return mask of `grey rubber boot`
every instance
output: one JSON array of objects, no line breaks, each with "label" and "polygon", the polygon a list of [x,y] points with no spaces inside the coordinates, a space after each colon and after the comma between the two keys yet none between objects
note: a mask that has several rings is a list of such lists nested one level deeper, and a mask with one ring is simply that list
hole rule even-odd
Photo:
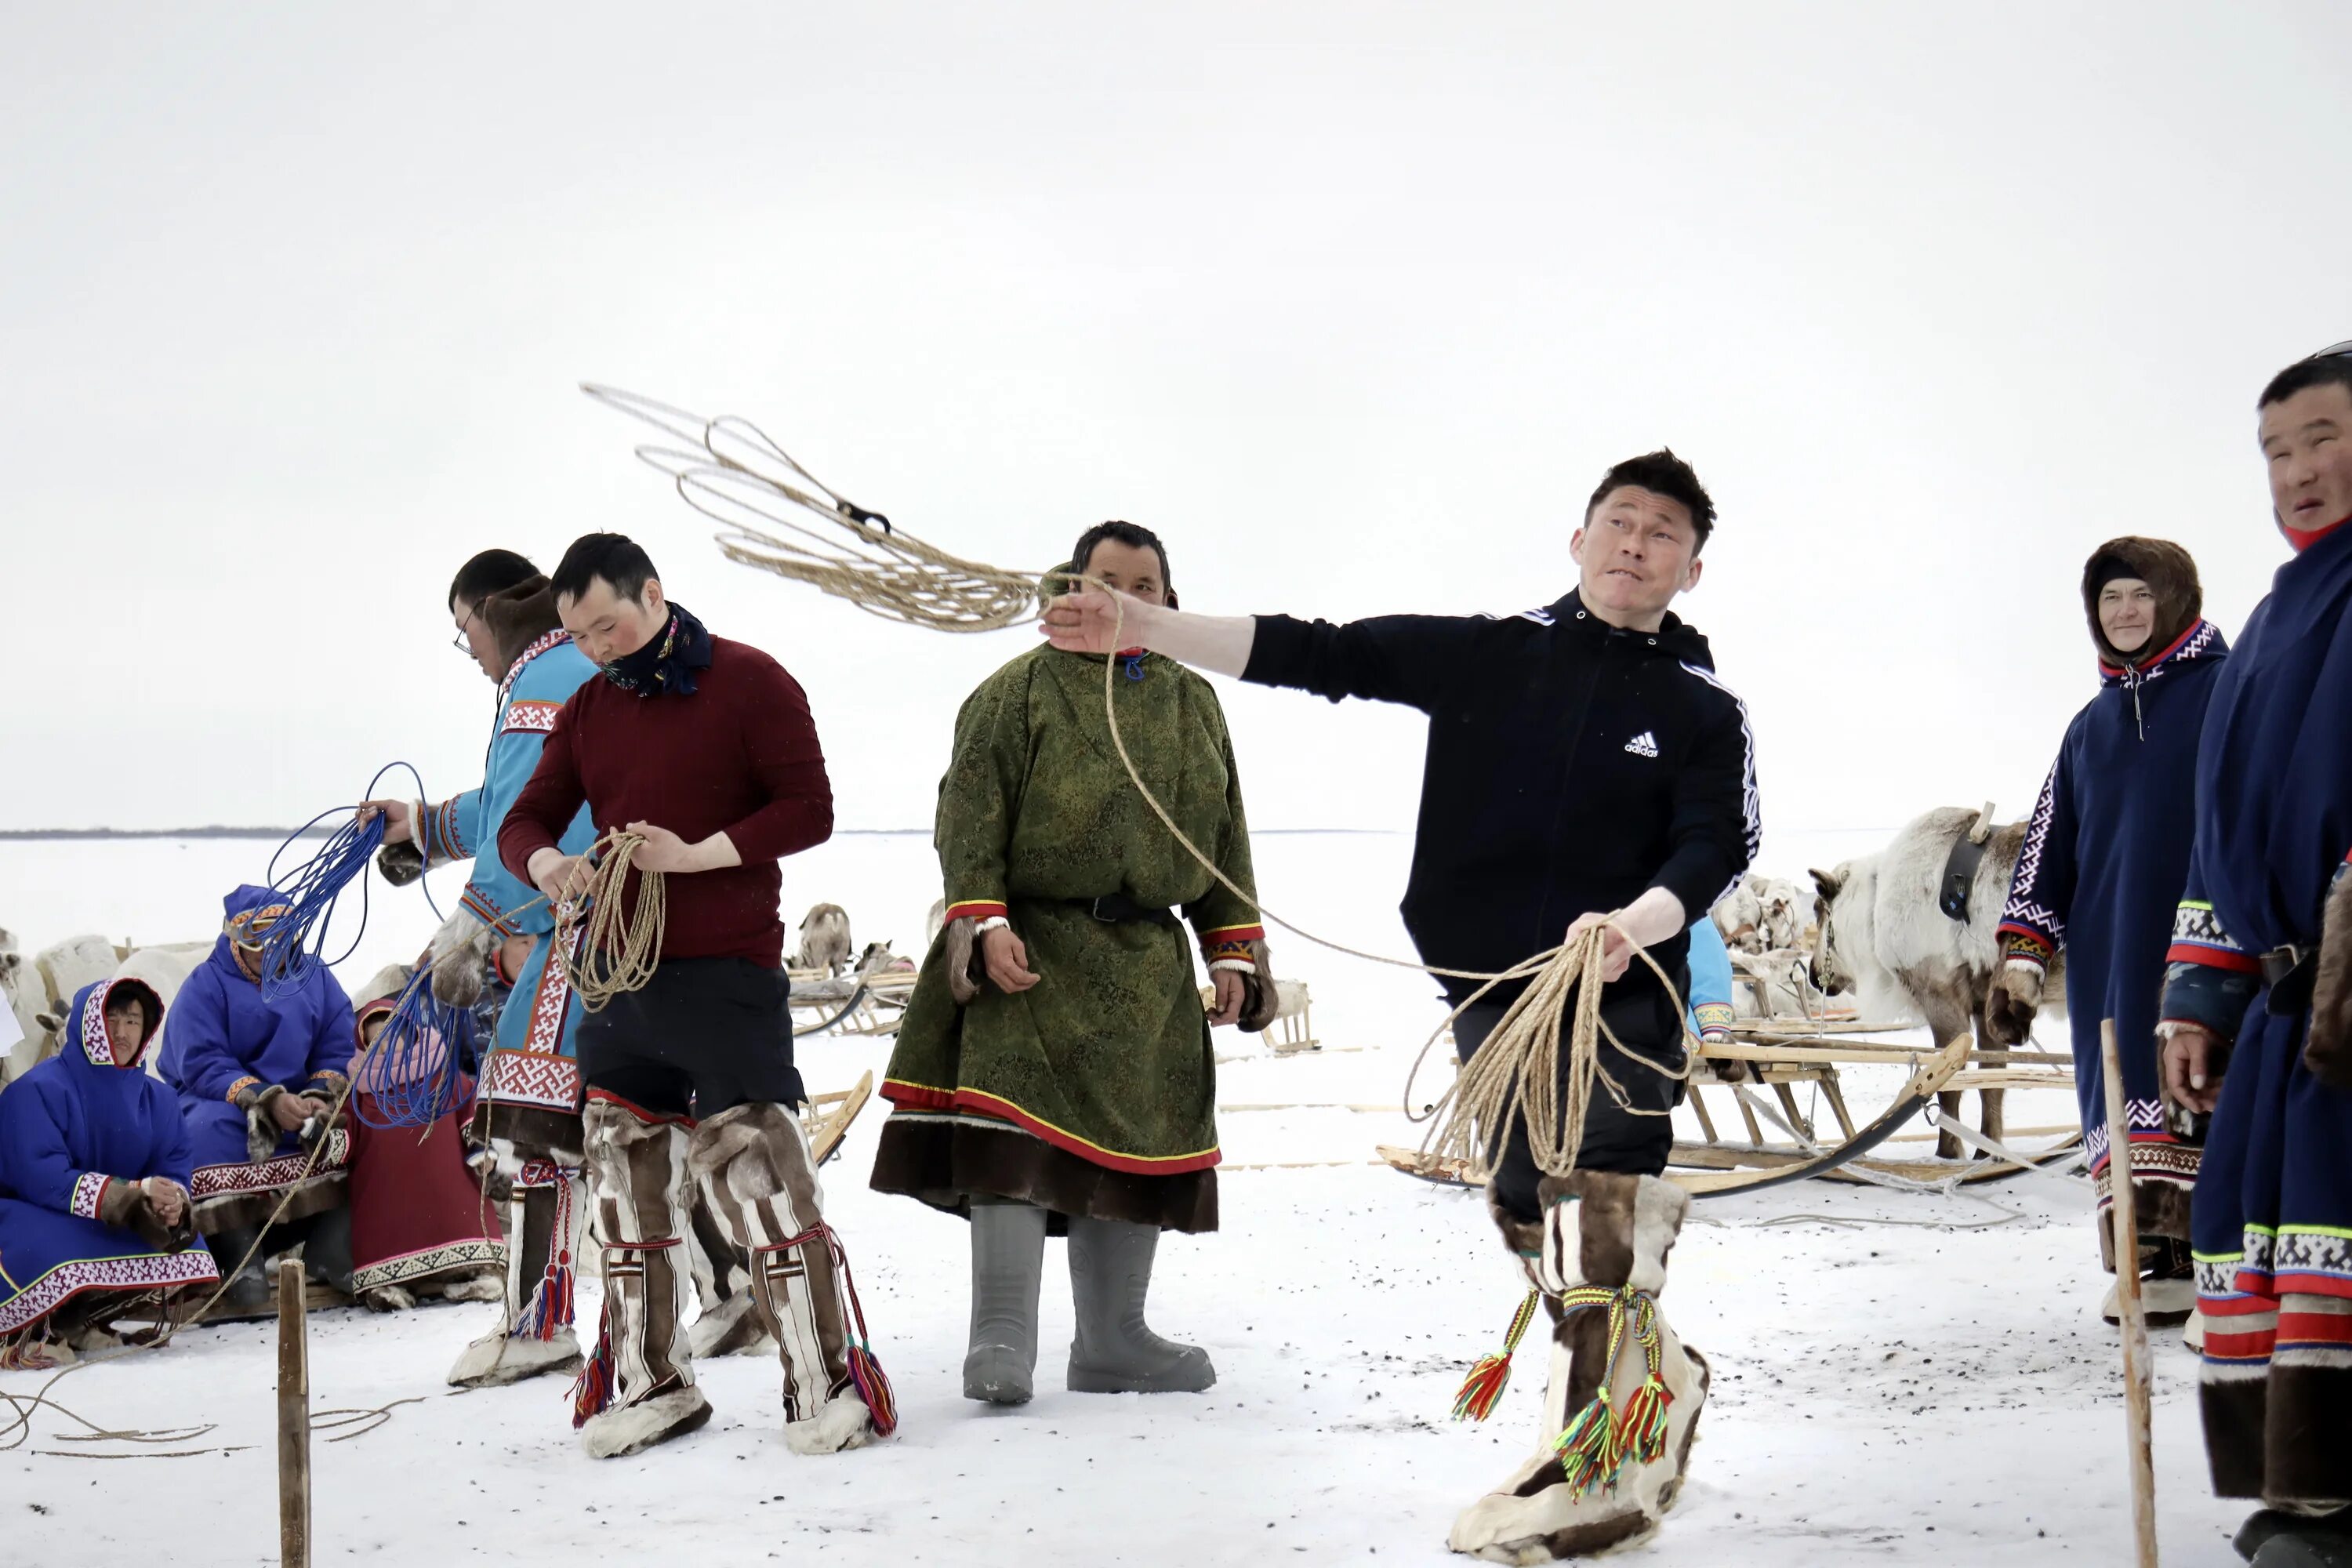
[{"label": "grey rubber boot", "polygon": [[1075,1216],[1069,1222],[1069,1259],[1076,1331],[1068,1363],[1067,1385],[1072,1391],[1114,1393],[1202,1392],[1213,1384],[1216,1373],[1205,1350],[1164,1340],[1145,1325],[1144,1310],[1160,1232],[1156,1226]]},{"label": "grey rubber boot", "polygon": [[2256,1552],[2252,1560],[2254,1568],[2352,1568],[2352,1537],[2326,1529],[2307,1530],[2294,1529],[2273,1535]]},{"label": "grey rubber boot", "polygon": [[1043,1257],[1048,1221],[1046,1211],[1030,1205],[975,1200],[971,1207],[971,1297],[970,1347],[964,1364],[964,1394],[969,1399],[1003,1405],[1024,1405],[1032,1397],[1038,1343],[1038,1311]]}]

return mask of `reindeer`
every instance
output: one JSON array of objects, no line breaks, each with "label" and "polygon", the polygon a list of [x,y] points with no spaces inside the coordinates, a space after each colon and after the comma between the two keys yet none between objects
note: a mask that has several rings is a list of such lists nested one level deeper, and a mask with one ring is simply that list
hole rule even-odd
[{"label": "reindeer", "polygon": [[[1811,980],[1823,993],[1855,992],[1865,1017],[1917,1020],[1928,1026],[1939,1048],[1967,1032],[1983,1038],[1982,1002],[2001,961],[1997,930],[2026,831],[2023,823],[1994,826],[1986,812],[1943,806],[1910,822],[1880,853],[1811,873],[1817,890]],[[1938,905],[1954,844],[1980,832],[1983,855],[1967,886],[1966,919],[1955,920]],[[2002,1137],[2002,1090],[1979,1090],[1981,1131],[1991,1140]],[[2063,952],[2053,965],[2045,1010],[2063,1011]],[[1962,1140],[1946,1130],[1938,1134],[1937,1155],[1948,1160],[1963,1156]],[[1958,1121],[1963,1094],[1948,1090],[1937,1096],[1943,1113]]]},{"label": "reindeer", "polygon": [[853,950],[849,916],[840,905],[821,902],[811,909],[800,925],[800,944],[793,966],[804,970],[819,970],[828,976],[838,975]]}]

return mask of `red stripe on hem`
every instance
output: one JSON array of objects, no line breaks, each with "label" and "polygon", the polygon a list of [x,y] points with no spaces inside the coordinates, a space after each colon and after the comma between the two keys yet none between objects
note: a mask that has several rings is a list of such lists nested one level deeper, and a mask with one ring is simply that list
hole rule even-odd
[{"label": "red stripe on hem", "polygon": [[2191,943],[2176,943],[2168,948],[2166,963],[2186,963],[2237,973],[2261,974],[2261,963],[2256,956],[2240,952]]},{"label": "red stripe on hem", "polygon": [[2272,1295],[2282,1296],[2290,1293],[2319,1295],[2340,1299],[2352,1299],[2352,1280],[2339,1276],[2282,1272],[2272,1275]]},{"label": "red stripe on hem", "polygon": [[697,1125],[695,1118],[680,1113],[662,1113],[655,1112],[609,1090],[592,1087],[585,1091],[586,1102],[602,1102],[617,1106],[643,1123],[649,1125],[673,1124],[691,1129]]},{"label": "red stripe on hem", "polygon": [[895,1105],[912,1110],[972,1111],[1009,1122],[1056,1148],[1102,1168],[1132,1174],[1174,1175],[1212,1168],[1222,1163],[1222,1151],[1214,1148],[1198,1154],[1157,1159],[1121,1154],[1093,1145],[1042,1121],[1011,1102],[978,1090],[963,1089],[951,1092],[891,1079],[882,1085],[883,1097]]}]

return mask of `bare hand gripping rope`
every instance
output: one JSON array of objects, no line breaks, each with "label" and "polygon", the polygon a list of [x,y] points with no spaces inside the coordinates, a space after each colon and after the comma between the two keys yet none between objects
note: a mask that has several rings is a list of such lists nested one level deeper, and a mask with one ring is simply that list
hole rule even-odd
[{"label": "bare hand gripping rope", "polygon": [[[1047,581],[1069,581],[1069,573],[1015,573],[951,555],[893,527],[886,517],[853,503],[819,481],[755,425],[732,416],[710,419],[609,385],[582,384],[588,396],[664,432],[685,446],[640,445],[636,457],[668,476],[686,502],[723,527],[715,539],[730,559],[804,583],[888,620],[964,634],[1019,625],[1041,615]],[[1496,973],[1454,970],[1374,953],[1320,937],[1258,905],[1261,918],[1315,944],[1370,962],[1483,984],[1425,1042],[1406,1086],[1406,1114],[1437,1123],[1424,1141],[1424,1151],[1482,1157],[1499,1143],[1514,1109],[1525,1113],[1536,1162],[1548,1173],[1563,1174],[1576,1160],[1586,1107],[1596,1081],[1630,1112],[1664,1115],[1637,1106],[1598,1061],[1601,1041],[1650,1069],[1685,1076],[1627,1049],[1599,1017],[1606,924]],[[1424,1114],[1411,1110],[1412,1082],[1431,1047],[1464,1010],[1500,983],[1523,979],[1533,982],[1451,1086]],[[1113,743],[1133,785],[1178,843],[1230,891],[1255,904],[1179,826],[1139,776],[1118,728],[1111,660],[1105,659],[1105,708]],[[1673,983],[1645,950],[1638,953],[1683,1008]],[[1570,1058],[1564,1075],[1558,1061],[1564,1034]]]}]

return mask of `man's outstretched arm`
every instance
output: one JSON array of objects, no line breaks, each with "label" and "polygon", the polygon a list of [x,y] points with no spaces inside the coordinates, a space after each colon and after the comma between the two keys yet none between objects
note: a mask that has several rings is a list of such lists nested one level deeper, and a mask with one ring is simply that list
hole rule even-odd
[{"label": "man's outstretched arm", "polygon": [[1194,668],[1239,679],[1246,669],[1255,643],[1256,621],[1254,616],[1213,616],[1149,605],[1128,595],[1087,586],[1055,600],[1045,611],[1044,629],[1055,648],[1095,655],[1139,646]]}]

